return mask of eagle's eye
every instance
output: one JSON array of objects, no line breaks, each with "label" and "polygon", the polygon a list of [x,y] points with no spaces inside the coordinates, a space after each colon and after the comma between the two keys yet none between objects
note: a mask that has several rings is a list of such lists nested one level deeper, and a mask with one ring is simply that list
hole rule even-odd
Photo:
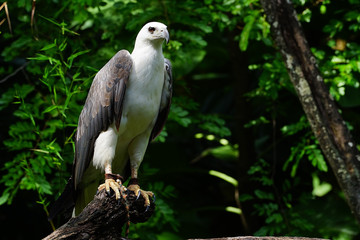
[{"label": "eagle's eye", "polygon": [[155,27],[149,27],[148,30],[152,35],[155,30]]}]

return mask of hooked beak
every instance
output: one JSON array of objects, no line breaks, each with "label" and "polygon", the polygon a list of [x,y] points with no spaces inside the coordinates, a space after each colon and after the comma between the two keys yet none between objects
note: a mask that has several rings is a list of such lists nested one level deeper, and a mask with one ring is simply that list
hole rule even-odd
[{"label": "hooked beak", "polygon": [[164,39],[166,40],[166,44],[168,44],[170,39],[168,30],[166,29],[164,32]]}]

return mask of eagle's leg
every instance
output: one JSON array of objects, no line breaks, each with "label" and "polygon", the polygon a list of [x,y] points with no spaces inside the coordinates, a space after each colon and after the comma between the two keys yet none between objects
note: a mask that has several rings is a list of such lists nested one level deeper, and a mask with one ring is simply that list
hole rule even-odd
[{"label": "eagle's leg", "polygon": [[145,202],[144,206],[149,207],[150,205],[150,197],[154,196],[153,192],[141,190],[138,181],[138,170],[141,163],[144,157],[145,152],[148,145],[151,131],[151,129],[148,129],[150,130],[136,137],[130,144],[128,149],[129,153],[131,173],[131,178],[128,185],[128,190],[133,191],[138,198],[140,194],[142,195],[145,201]]},{"label": "eagle's leg", "polygon": [[111,164],[108,164],[108,162],[105,166],[105,183],[100,185],[98,188],[98,191],[105,189],[109,196],[110,194],[110,190],[111,188],[114,192],[117,200],[121,198],[124,194],[124,193],[127,189],[122,185],[123,178],[119,175],[117,174],[113,174],[111,170]]}]

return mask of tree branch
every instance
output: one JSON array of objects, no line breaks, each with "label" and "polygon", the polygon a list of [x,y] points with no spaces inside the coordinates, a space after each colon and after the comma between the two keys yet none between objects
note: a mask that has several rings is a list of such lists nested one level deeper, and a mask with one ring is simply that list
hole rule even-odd
[{"label": "tree branch", "polygon": [[4,83],[5,82],[9,79],[14,76],[20,71],[24,69],[29,63],[30,62],[25,62],[25,63],[16,69],[15,71],[4,78],[0,80],[0,83]]},{"label": "tree branch", "polygon": [[284,0],[260,0],[270,25],[273,38],[283,57],[288,73],[293,84],[313,132],[317,139],[323,152],[331,166],[340,186],[345,194],[348,204],[360,224],[360,154],[352,137],[337,107],[324,82],[317,65],[316,60],[309,47],[295,11],[290,1]]},{"label": "tree branch", "polygon": [[[50,240],[59,239],[63,240],[68,239],[76,240],[84,239],[91,240],[100,239],[98,240],[107,239],[122,239],[122,228],[124,224],[127,224],[127,217],[129,213],[131,223],[145,222],[150,218],[155,209],[155,205],[152,201],[150,207],[145,213],[146,208],[144,205],[144,200],[141,196],[137,201],[133,192],[130,192],[126,199],[119,202],[116,200],[114,195],[108,197],[104,190],[97,194],[94,198],[78,216],[71,219],[51,234],[44,238],[43,240]],[[126,209],[126,203],[129,207],[129,212]]]}]

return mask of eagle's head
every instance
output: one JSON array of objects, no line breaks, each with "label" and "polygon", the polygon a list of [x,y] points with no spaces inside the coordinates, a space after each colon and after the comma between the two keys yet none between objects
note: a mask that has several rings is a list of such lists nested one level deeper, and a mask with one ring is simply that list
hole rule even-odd
[{"label": "eagle's head", "polygon": [[145,42],[149,42],[153,44],[160,45],[161,45],[164,40],[165,40],[167,44],[169,41],[169,33],[165,24],[157,22],[150,22],[146,24],[142,27],[142,28],[138,34],[136,39],[136,43]]}]

